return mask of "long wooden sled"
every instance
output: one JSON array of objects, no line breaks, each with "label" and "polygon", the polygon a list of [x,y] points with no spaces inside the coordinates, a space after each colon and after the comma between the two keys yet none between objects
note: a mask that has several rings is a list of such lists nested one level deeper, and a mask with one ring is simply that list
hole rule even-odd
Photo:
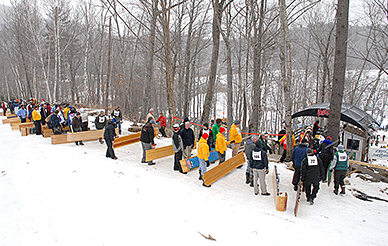
[{"label": "long wooden sled", "polygon": [[146,151],[146,162],[170,156],[175,154],[174,150],[172,145],[168,145],[170,146],[166,146],[149,150]]},{"label": "long wooden sled", "polygon": [[243,152],[240,152],[240,153],[208,171],[203,175],[203,180],[205,184],[206,185],[210,185],[212,184],[232,171],[238,167],[245,163],[245,156]]},{"label": "long wooden sled", "polygon": [[[113,148],[117,148],[125,146],[131,144],[136,143],[140,141],[141,132],[137,132],[139,133],[130,134],[125,136],[120,136],[119,138],[115,139],[113,144]],[[158,134],[158,129],[156,128],[154,128],[154,136],[157,136]]]},{"label": "long wooden sled", "polygon": [[100,139],[98,138],[103,138],[104,130],[89,130],[91,131],[86,131],[71,133],[67,133],[67,141],[70,142],[81,141],[79,140],[86,141],[94,141]]}]

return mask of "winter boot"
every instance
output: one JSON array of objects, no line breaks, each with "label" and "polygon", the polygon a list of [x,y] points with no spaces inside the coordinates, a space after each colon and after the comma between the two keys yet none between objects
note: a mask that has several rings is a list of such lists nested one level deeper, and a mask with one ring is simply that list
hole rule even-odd
[{"label": "winter boot", "polygon": [[103,138],[99,138],[100,145],[101,144],[103,144],[104,143],[102,139]]},{"label": "winter boot", "polygon": [[335,195],[338,195],[338,188],[335,188],[333,192],[334,192]]},{"label": "winter boot", "polygon": [[253,175],[250,175],[250,187],[254,187],[253,179]]},{"label": "winter boot", "polygon": [[246,184],[249,184],[250,182],[250,174],[248,173],[246,173]]},{"label": "winter boot", "polygon": [[78,141],[76,141],[75,144],[78,145]]},{"label": "winter boot", "polygon": [[340,194],[345,194],[345,186],[341,186],[341,190]]},{"label": "winter boot", "polygon": [[84,144],[82,141],[79,141],[80,146],[81,145],[85,145]]}]

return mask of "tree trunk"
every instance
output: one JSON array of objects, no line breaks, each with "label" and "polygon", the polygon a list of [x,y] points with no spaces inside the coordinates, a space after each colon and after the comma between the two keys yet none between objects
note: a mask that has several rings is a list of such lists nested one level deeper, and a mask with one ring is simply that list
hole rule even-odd
[{"label": "tree trunk", "polygon": [[339,138],[340,121],[344,87],[345,80],[347,48],[348,28],[349,0],[338,0],[336,18],[336,37],[335,52],[334,65],[333,82],[332,93],[330,103],[330,112],[328,122],[328,131],[329,135],[331,135],[333,142],[337,141]]},{"label": "tree trunk", "polygon": [[106,89],[105,96],[106,94],[105,101],[105,114],[109,113],[108,112],[109,91],[109,87],[111,70],[111,44],[112,40],[111,33],[112,25],[111,20],[111,16],[109,19],[109,28],[108,45],[108,55],[107,74]]}]

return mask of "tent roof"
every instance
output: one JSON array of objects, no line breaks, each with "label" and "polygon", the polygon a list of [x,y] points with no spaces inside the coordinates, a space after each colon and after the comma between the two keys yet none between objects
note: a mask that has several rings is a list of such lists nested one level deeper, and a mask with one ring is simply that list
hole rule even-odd
[{"label": "tent roof", "polygon": [[[365,131],[370,128],[374,124],[379,125],[377,121],[375,120],[368,114],[364,111],[353,105],[345,103],[342,103],[341,112],[341,120],[347,122],[356,126],[360,128]],[[330,102],[324,102],[326,103],[316,104],[311,106],[296,113],[292,115],[292,118],[303,116],[308,116],[323,117],[328,118],[330,109]]]}]

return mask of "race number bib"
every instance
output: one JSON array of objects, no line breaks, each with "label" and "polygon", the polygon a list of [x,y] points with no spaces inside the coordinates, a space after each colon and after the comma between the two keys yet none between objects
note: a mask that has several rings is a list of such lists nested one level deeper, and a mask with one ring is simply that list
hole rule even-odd
[{"label": "race number bib", "polygon": [[339,155],[339,161],[346,161],[347,159],[347,154],[345,153],[338,153]]},{"label": "race number bib", "polygon": [[105,121],[105,117],[99,117],[99,121],[100,123],[104,123]]},{"label": "race number bib", "polygon": [[313,166],[318,165],[318,161],[316,156],[307,156],[308,160],[308,164],[309,166]]},{"label": "race number bib", "polygon": [[254,151],[253,150],[252,155],[253,160],[260,161],[262,160],[261,156],[261,152],[259,151]]},{"label": "race number bib", "polygon": [[118,117],[120,113],[120,111],[116,111],[115,109],[114,114],[117,118]]}]

